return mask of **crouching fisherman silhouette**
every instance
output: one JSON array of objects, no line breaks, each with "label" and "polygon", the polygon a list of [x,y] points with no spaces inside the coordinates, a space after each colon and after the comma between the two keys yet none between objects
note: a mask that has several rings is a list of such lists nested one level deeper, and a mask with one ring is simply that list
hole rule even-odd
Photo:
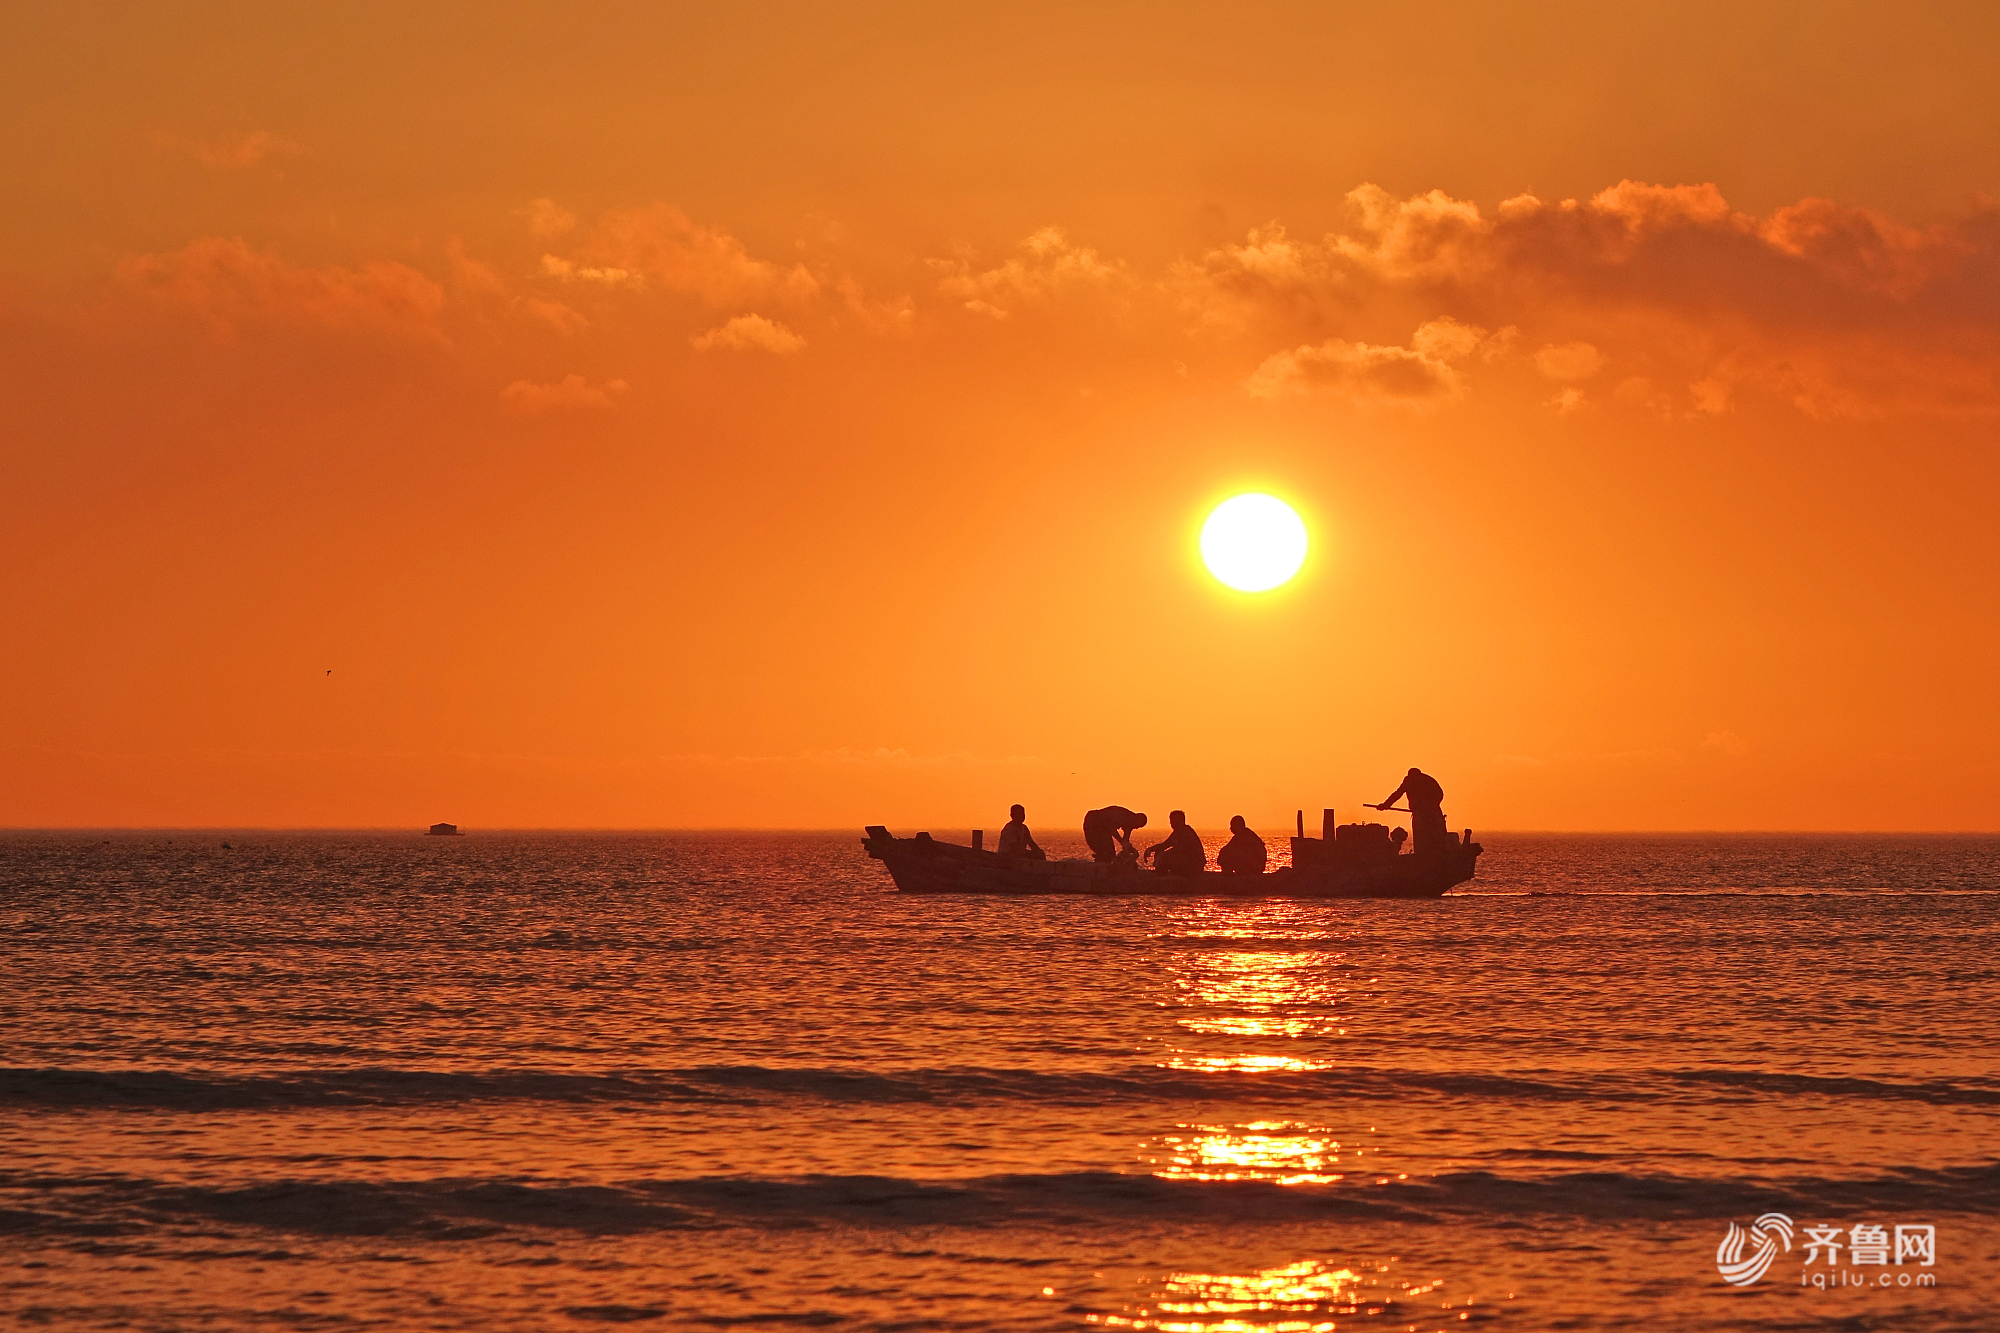
[{"label": "crouching fisherman silhouette", "polygon": [[1438,781],[1412,766],[1401,786],[1374,809],[1387,809],[1393,806],[1398,798],[1407,796],[1412,828],[1413,851],[1419,855],[1443,850],[1451,840],[1442,808],[1443,790]]},{"label": "crouching fisherman silhouette", "polygon": [[1025,821],[1025,811],[1022,805],[1016,804],[1010,807],[1010,820],[999,833],[996,850],[1001,856],[1014,856],[1037,860],[1045,860],[1045,854],[1034,841]]},{"label": "crouching fisherman silhouette", "polygon": [[1116,805],[1086,812],[1083,823],[1083,835],[1095,861],[1137,865],[1138,854],[1131,841],[1132,832],[1147,825],[1147,816]]},{"label": "crouching fisherman silhouette", "polygon": [[1217,853],[1216,862],[1220,870],[1231,873],[1260,874],[1265,871],[1267,862],[1267,849],[1262,839],[1248,827],[1243,815],[1232,816],[1230,823],[1231,838]]},{"label": "crouching fisherman silhouette", "polygon": [[1169,813],[1171,830],[1167,838],[1147,849],[1145,857],[1152,860],[1157,871],[1172,874],[1201,874],[1206,867],[1207,857],[1205,848],[1198,835],[1187,823],[1183,811],[1176,810]]}]

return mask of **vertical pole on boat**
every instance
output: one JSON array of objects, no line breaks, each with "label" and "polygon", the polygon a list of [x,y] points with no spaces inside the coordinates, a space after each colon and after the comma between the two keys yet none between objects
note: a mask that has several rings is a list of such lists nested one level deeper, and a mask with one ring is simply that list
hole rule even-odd
[{"label": "vertical pole on boat", "polygon": [[983,845],[983,830],[976,829],[972,831],[972,846],[974,850],[981,850]]},{"label": "vertical pole on boat", "polygon": [[1303,809],[1300,809],[1297,813],[1297,831],[1296,836],[1302,839],[1304,838]]},{"label": "vertical pole on boat", "polygon": [[1336,841],[1336,824],[1335,809],[1323,809],[1322,837],[1324,841],[1330,845]]}]

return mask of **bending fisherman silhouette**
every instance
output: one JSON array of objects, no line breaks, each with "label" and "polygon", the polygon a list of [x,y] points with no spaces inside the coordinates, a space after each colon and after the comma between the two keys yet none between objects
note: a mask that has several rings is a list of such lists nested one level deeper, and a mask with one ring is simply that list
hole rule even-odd
[{"label": "bending fisherman silhouette", "polygon": [[1262,839],[1249,829],[1243,815],[1232,816],[1230,823],[1232,837],[1216,854],[1217,867],[1225,872],[1259,874],[1265,871],[1267,860],[1267,849]]},{"label": "bending fisherman silhouette", "polygon": [[1132,832],[1147,825],[1147,816],[1116,805],[1086,812],[1083,822],[1083,834],[1095,861],[1114,862],[1124,857],[1136,864],[1137,854],[1131,843]]},{"label": "bending fisherman silhouette", "polygon": [[1199,874],[1205,869],[1207,860],[1206,850],[1198,835],[1187,823],[1183,811],[1173,810],[1169,816],[1171,830],[1167,838],[1147,849],[1144,857],[1153,860],[1156,871],[1173,874]]},{"label": "bending fisherman silhouette", "polygon": [[1393,806],[1398,798],[1407,796],[1412,820],[1413,851],[1418,854],[1440,850],[1451,841],[1442,807],[1443,789],[1437,781],[1413,766],[1397,790],[1373,808],[1386,809]]},{"label": "bending fisherman silhouette", "polygon": [[1000,831],[996,847],[997,852],[1004,856],[1026,856],[1036,860],[1045,859],[1045,854],[1034,841],[1025,821],[1025,811],[1022,805],[1016,804],[1010,807],[1010,820]]}]

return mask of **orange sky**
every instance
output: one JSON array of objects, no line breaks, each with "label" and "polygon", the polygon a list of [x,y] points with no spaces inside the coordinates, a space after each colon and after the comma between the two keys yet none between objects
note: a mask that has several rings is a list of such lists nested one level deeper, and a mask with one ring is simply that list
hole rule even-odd
[{"label": "orange sky", "polygon": [[[1999,828],[2000,500],[2000,13],[1987,6],[1470,6],[684,6],[350,6],[303,18],[247,3],[176,12],[17,6],[0,57],[0,167],[9,186],[0,274],[0,825],[998,826],[1011,799],[1054,828],[1095,804],[1186,808],[1198,828],[1380,798],[1412,762],[1442,777],[1453,822],[1483,828]],[[1275,594],[1230,594],[1201,573],[1193,540],[1208,506],[1241,489],[1271,490],[1301,510],[1316,543],[1300,578]]]}]

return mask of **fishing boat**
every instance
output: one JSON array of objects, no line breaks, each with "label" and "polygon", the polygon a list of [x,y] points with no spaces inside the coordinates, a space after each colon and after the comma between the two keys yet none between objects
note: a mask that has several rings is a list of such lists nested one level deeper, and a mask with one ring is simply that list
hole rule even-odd
[{"label": "fishing boat", "polygon": [[1291,838],[1291,863],[1260,873],[1206,871],[1178,875],[1116,862],[1005,856],[982,846],[982,833],[975,831],[972,846],[939,841],[924,831],[907,838],[893,837],[885,826],[868,826],[862,845],[869,856],[883,863],[897,890],[904,893],[1071,894],[1106,896],[1250,897],[1385,899],[1434,899],[1473,878],[1481,848],[1467,829],[1420,851],[1405,851],[1383,824],[1335,825],[1333,810],[1327,810],[1321,838],[1304,837],[1303,811],[1299,817],[1299,835]]}]

